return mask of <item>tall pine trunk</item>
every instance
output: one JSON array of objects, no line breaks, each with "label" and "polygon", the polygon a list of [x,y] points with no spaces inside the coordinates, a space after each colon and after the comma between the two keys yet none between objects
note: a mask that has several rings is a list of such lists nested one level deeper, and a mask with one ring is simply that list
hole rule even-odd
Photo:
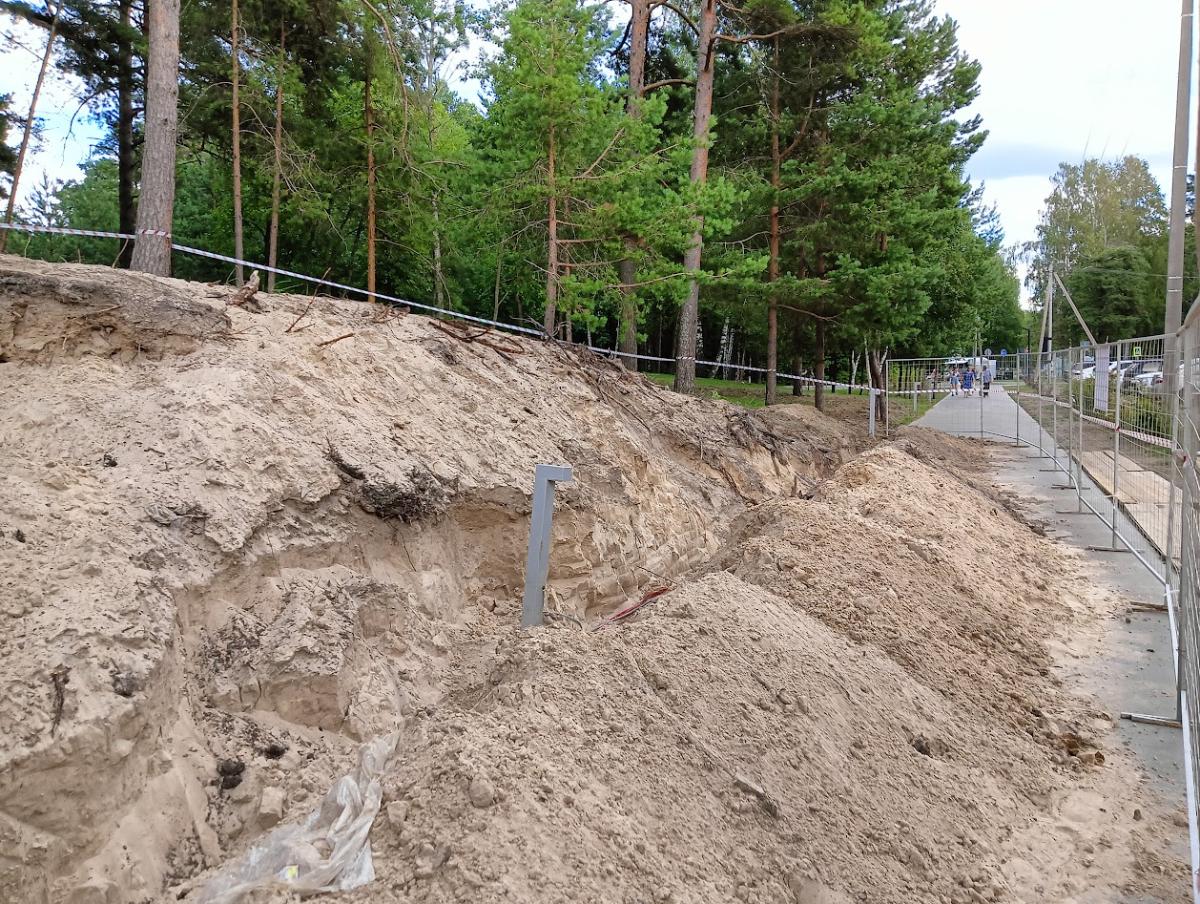
[{"label": "tall pine trunk", "polygon": [[548,135],[548,227],[546,294],[546,303],[543,326],[547,335],[552,336],[556,335],[556,320],[558,293],[558,258],[559,254],[557,208],[557,189],[555,181],[556,149],[556,140],[555,127],[551,125]]},{"label": "tall pine trunk", "polygon": [[618,359],[626,369],[634,371],[638,369],[637,353],[638,303],[633,286],[637,278],[637,265],[631,254],[636,253],[636,240],[627,236],[624,240],[625,257],[618,262],[618,272],[621,283],[621,301],[618,350],[621,354]]},{"label": "tall pine trunk", "polygon": [[[871,349],[867,356],[868,365],[872,386],[878,389],[885,388],[882,358],[879,349]],[[886,421],[887,409],[884,393],[879,393],[874,396],[873,402],[876,406],[876,415],[878,423],[886,429],[887,425]]]},{"label": "tall pine trunk", "polygon": [[[636,356],[637,350],[638,303],[634,285],[637,279],[637,266],[636,261],[637,237],[628,235],[623,238],[624,256],[618,266],[621,285],[621,297],[619,350],[622,354],[619,360],[629,370],[636,371],[638,367]],[[645,69],[650,15],[651,11],[650,0],[631,0],[630,58],[627,116],[636,119],[642,116],[641,104],[645,81]]]},{"label": "tall pine trunk", "polygon": [[[272,201],[269,234],[268,266],[274,269],[277,265],[281,188],[284,82],[286,25],[281,22],[279,43],[280,59],[277,78],[273,148],[274,155],[273,164]],[[267,277],[267,293],[274,292],[276,281],[276,274],[269,270]]]},{"label": "tall pine trunk", "polygon": [[824,411],[825,391],[824,381],[826,373],[826,334],[824,320],[818,319],[815,326],[815,346],[814,351],[815,363],[814,405],[817,410]]},{"label": "tall pine trunk", "polygon": [[241,262],[244,258],[244,230],[242,202],[241,153],[240,130],[240,80],[238,0],[231,0],[231,77],[232,81],[231,126],[234,246],[236,283],[240,286],[245,284],[245,276],[243,266]]},{"label": "tall pine trunk", "polygon": [[493,320],[498,322],[501,299],[501,283],[504,248],[504,242],[502,241],[499,246],[497,251],[496,268],[494,286],[494,297]]},{"label": "tall pine trunk", "polygon": [[772,78],[771,111],[771,178],[772,196],[769,220],[769,251],[768,280],[772,285],[768,298],[767,313],[767,351],[765,403],[768,407],[777,403],[778,300],[778,296],[774,284],[778,281],[780,268],[780,219],[779,196],[781,176],[781,159],[779,129],[780,107],[779,36],[774,38],[774,70]]},{"label": "tall pine trunk", "polygon": [[[803,377],[803,361],[801,353],[803,336],[802,331],[801,315],[797,312],[792,316],[793,354],[793,367],[795,374],[799,377]],[[798,379],[792,381],[792,396],[801,396],[803,393],[804,383]]]},{"label": "tall pine trunk", "polygon": [[175,176],[179,55],[179,24],[180,0],[147,0],[146,5],[149,40],[149,50],[146,71],[146,113],[141,185],[137,221],[137,235],[132,260],[133,269],[164,276],[170,275]]},{"label": "tall pine trunk", "polygon": [[[19,184],[26,156],[36,120],[36,109],[57,34],[58,23],[64,0],[60,0],[51,20],[47,41],[33,91],[12,178],[4,222],[9,224],[13,222]],[[0,253],[6,249],[9,230],[0,230]]]},{"label": "tall pine trunk", "polygon": [[[714,45],[717,13],[715,0],[702,0],[697,56],[697,71],[693,128],[694,145],[689,179],[694,186],[706,183],[708,166],[708,137],[712,106],[715,69],[715,50]],[[684,257],[684,271],[691,275],[688,285],[688,294],[680,312],[674,387],[677,392],[690,394],[694,391],[700,285],[697,276],[701,266],[703,235],[703,216],[697,215],[690,245]]]},{"label": "tall pine trunk", "polygon": [[364,84],[364,114],[366,137],[367,163],[367,208],[366,219],[367,241],[367,285],[368,301],[374,302],[376,289],[376,174],[373,136],[375,128],[371,94],[373,57],[370,33],[368,29],[365,79]]},{"label": "tall pine trunk", "polygon": [[[134,129],[135,119],[134,93],[135,89],[135,75],[133,61],[133,48],[126,31],[132,28],[132,10],[133,0],[120,0],[119,13],[122,28],[118,41],[118,69],[117,86],[118,108],[117,142],[118,190],[118,207],[119,231],[124,234],[132,234],[136,227],[135,176],[136,156]],[[129,268],[132,258],[132,244],[124,241],[117,262],[122,267]]]}]

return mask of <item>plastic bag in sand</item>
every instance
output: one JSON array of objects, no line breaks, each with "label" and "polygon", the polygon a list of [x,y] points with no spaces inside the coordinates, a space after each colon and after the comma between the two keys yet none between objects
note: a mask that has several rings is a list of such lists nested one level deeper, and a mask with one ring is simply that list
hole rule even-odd
[{"label": "plastic bag in sand", "polygon": [[380,777],[397,745],[398,735],[394,733],[374,739],[362,748],[357,772],[341,777],[331,788],[320,805],[302,823],[282,825],[262,837],[241,857],[225,865],[190,899],[197,904],[233,904],[253,889],[278,887],[309,894],[353,889],[374,880],[373,860],[368,835],[380,807],[382,794]]}]

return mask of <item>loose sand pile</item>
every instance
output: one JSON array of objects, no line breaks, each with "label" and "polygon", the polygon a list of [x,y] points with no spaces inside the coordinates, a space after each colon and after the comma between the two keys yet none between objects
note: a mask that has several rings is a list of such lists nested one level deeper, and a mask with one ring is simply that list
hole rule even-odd
[{"label": "loose sand pile", "polygon": [[[757,414],[677,396],[562,347],[456,330],[360,305],[262,295],[250,310],[226,305],[229,291],[81,266],[50,266],[0,257],[0,375],[8,393],[0,417],[0,581],[0,899],[22,902],[143,902],[184,897],[274,824],[305,816],[370,736],[399,731],[372,837],[378,879],[344,900],[594,902],[1115,900],[1119,891],[1182,901],[1187,871],[1163,852],[1177,830],[1144,793],[1123,752],[1105,746],[1109,720],[1056,686],[1049,642],[1097,617],[1070,561],[1007,512],[1003,500],[949,472],[943,442],[920,434],[861,455],[853,432],[800,406]],[[535,463],[570,463],[577,480],[558,489],[550,598],[562,616],[537,633],[515,631]],[[629,619],[591,632],[604,615],[665,583],[673,587]],[[955,461],[979,457],[978,445],[957,442]]]},{"label": "loose sand pile", "polygon": [[[839,425],[774,415],[760,419],[732,406],[679,398],[611,365],[557,346],[457,331],[423,318],[365,305],[264,295],[250,310],[226,304],[233,292],[99,268],[44,265],[7,256],[0,265],[0,372],[6,392],[0,416],[0,576],[4,590],[0,657],[0,899],[145,900],[228,852],[279,815],[257,812],[259,789],[321,787],[350,760],[358,742],[441,698],[456,647],[479,623],[511,625],[520,598],[534,464],[572,464],[577,480],[559,488],[551,576],[555,600],[577,618],[624,602],[651,582],[680,575],[718,550],[730,518],[753,502],[804,491],[852,451],[852,438]],[[214,795],[211,783],[218,757],[254,761],[239,790]]]},{"label": "loose sand pile", "polygon": [[[378,887],[352,894],[352,901],[577,901],[924,902],[1117,900],[1124,894],[1186,900],[1186,869],[1164,853],[1180,830],[1162,813],[1140,822],[1133,810],[1151,808],[1136,794],[1123,753],[1105,746],[1112,720],[1056,688],[1044,640],[1060,626],[1087,619],[1068,563],[1053,547],[929,458],[930,439],[919,438],[864,454],[819,487],[815,499],[766,502],[743,517],[729,545],[709,566],[642,610],[635,622],[590,633],[570,629],[501,638],[491,658],[463,670],[444,705],[423,712],[406,735],[387,792],[392,816],[373,833],[382,870]],[[987,525],[984,541],[957,542],[963,524]],[[1029,596],[1012,593],[1014,576],[1028,582]]]}]

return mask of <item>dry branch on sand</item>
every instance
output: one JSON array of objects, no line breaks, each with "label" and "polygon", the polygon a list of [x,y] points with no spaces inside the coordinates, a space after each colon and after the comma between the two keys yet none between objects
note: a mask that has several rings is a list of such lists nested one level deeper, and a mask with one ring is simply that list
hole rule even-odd
[{"label": "dry branch on sand", "polygon": [[247,282],[237,290],[227,303],[231,306],[242,307],[257,313],[261,313],[262,309],[256,299],[260,283],[259,271],[255,270],[251,275]]}]

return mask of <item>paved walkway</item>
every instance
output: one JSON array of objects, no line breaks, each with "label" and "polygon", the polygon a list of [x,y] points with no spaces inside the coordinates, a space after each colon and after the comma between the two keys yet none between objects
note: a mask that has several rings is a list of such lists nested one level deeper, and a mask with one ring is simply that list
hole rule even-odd
[{"label": "paved walkway", "polygon": [[1035,421],[1026,413],[1022,411],[1010,395],[1001,386],[994,386],[987,397],[979,396],[945,396],[916,421],[915,425],[939,430],[958,435],[975,436],[991,434],[993,439],[997,436],[1015,438],[1019,429],[1023,437],[1036,436],[1037,428]]}]

